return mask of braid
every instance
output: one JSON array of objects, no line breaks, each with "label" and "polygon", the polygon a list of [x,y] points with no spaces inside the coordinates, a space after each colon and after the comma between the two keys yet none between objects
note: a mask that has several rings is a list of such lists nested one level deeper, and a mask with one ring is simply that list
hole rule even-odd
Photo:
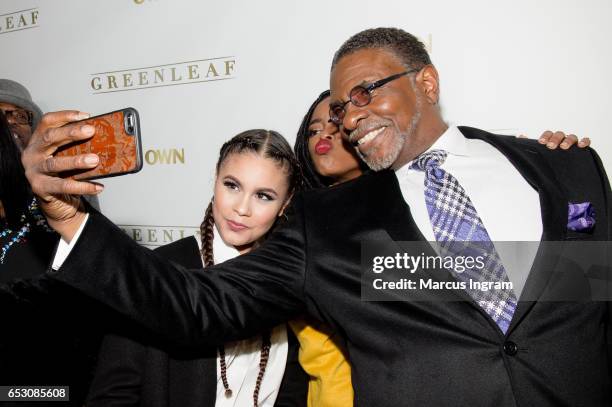
[{"label": "braid", "polygon": [[220,367],[222,382],[225,389],[225,396],[227,397],[231,397],[232,395],[232,391],[229,387],[227,376],[227,369],[225,357],[225,352],[224,345],[219,346],[220,363]]},{"label": "braid", "polygon": [[[214,265],[213,243],[214,235],[214,220],[212,212],[212,207],[213,203],[212,199],[205,212],[204,218],[200,226],[201,240],[202,245],[201,254],[205,267]],[[261,357],[260,358],[259,371],[253,395],[254,405],[257,407],[258,398],[263,378],[269,358],[271,344],[270,333],[266,332],[262,337]],[[219,359],[221,377],[225,392],[226,397],[232,397],[232,391],[229,386],[227,374],[227,368],[224,345],[221,345],[218,350],[219,352]]]},{"label": "braid", "polygon": [[[200,226],[200,230],[202,247],[200,251],[205,267],[214,265],[213,241],[214,237],[214,218],[212,212],[212,199],[207,207],[204,218]],[[229,387],[227,376],[227,369],[225,357],[225,350],[223,344],[219,348],[221,377],[225,391],[226,397],[231,397],[232,391]]]},{"label": "braid", "polygon": [[261,385],[266,368],[269,358],[271,343],[270,332],[266,332],[266,333],[262,335],[262,344],[260,362],[259,367],[259,371],[253,395],[254,407],[258,407],[258,398]]},{"label": "braid", "polygon": [[[202,247],[200,251],[205,267],[214,265],[213,241],[214,237],[214,218],[212,212],[213,201],[212,200],[207,207],[204,218],[200,226],[200,230]],[[225,350],[223,344],[219,348],[221,377],[225,391],[226,397],[232,397],[232,391],[229,387],[227,376],[227,369],[225,357]]]},{"label": "braid", "polygon": [[[248,152],[259,154],[264,157],[272,159],[286,172],[288,185],[289,196],[302,186],[302,173],[301,166],[286,140],[278,133],[272,130],[255,129],[242,132],[222,145],[216,167],[218,175],[222,163],[232,154]],[[212,201],[206,211],[206,215],[200,227],[202,238],[202,257],[206,266],[212,265],[214,261],[212,253],[213,228],[214,222],[212,215]],[[259,370],[253,395],[254,406],[257,407],[259,394],[265,372],[269,359],[271,347],[271,332],[266,332],[262,337],[262,343]],[[232,391],[229,386],[227,375],[227,367],[225,349],[222,344],[219,348],[219,359],[221,379],[225,390],[225,397],[232,398]]]},{"label": "braid", "polygon": [[202,247],[200,251],[205,267],[213,266],[214,262],[213,249],[214,227],[214,219],[212,213],[212,199],[205,212],[205,216],[200,226],[200,230]]}]

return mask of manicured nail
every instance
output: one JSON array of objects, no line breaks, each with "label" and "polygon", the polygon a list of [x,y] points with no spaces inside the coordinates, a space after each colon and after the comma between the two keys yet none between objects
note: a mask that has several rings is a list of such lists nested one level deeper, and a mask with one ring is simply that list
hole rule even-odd
[{"label": "manicured nail", "polygon": [[90,114],[89,114],[85,112],[79,112],[77,116],[77,119],[80,120],[86,119],[90,117]]},{"label": "manicured nail", "polygon": [[97,165],[99,161],[99,159],[97,155],[93,154],[89,154],[85,156],[84,160],[85,164],[90,165]]},{"label": "manicured nail", "polygon": [[550,142],[548,143],[547,143],[546,147],[547,145],[547,147],[552,149],[555,148],[555,143],[551,142]]},{"label": "manicured nail", "polygon": [[569,147],[568,143],[564,142],[560,144],[561,148],[565,149],[569,148]]},{"label": "manicured nail", "polygon": [[93,126],[89,125],[86,125],[82,126],[81,130],[83,134],[89,136],[94,134],[95,133],[95,129]]},{"label": "manicured nail", "polygon": [[540,138],[538,141],[539,143],[544,144],[546,143],[546,140],[544,138]]},{"label": "manicured nail", "polygon": [[95,184],[95,188],[96,192],[100,192],[103,191],[104,187],[102,184]]}]

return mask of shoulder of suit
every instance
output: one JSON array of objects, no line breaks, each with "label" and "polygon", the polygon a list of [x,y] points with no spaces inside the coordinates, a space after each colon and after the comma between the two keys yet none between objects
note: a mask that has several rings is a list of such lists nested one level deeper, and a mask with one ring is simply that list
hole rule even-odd
[{"label": "shoulder of suit", "polygon": [[[169,260],[174,261],[189,267],[189,263],[193,263],[192,267],[198,264],[195,260],[200,261],[199,247],[195,236],[188,236],[155,249],[155,252]],[[193,262],[187,261],[193,259]]]},{"label": "shoulder of suit", "polygon": [[460,130],[467,138],[488,139],[496,141],[497,143],[520,148],[541,154],[546,160],[551,159],[551,164],[555,165],[558,160],[560,164],[568,165],[567,160],[582,160],[593,161],[593,156],[597,154],[590,147],[584,148],[580,148],[576,146],[572,146],[569,150],[564,150],[559,148],[552,150],[541,144],[537,140],[528,138],[519,138],[512,135],[506,135],[491,133],[484,130],[467,126],[457,126]]}]

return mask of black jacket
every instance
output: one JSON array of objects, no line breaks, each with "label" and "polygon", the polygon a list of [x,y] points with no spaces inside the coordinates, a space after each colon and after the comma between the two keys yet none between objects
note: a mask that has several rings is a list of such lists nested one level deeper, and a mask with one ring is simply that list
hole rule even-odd
[{"label": "black jacket", "polygon": [[[408,241],[423,239],[403,198],[394,172],[383,170],[325,190],[310,191],[294,197],[289,222],[271,235],[259,249],[204,271],[186,271],[136,244],[102,216],[93,212],[74,250],[55,277],[109,305],[177,343],[191,345],[250,336],[263,327],[272,327],[305,311],[329,325],[346,339],[357,406],[600,406],[612,404],[609,341],[610,314],[607,302],[520,302],[506,336],[473,301],[363,301],[361,295],[361,242],[365,240]],[[484,139],[502,152],[540,195],[544,240],[610,240],[610,184],[594,150],[550,151],[536,142],[495,135],[466,127],[460,129],[466,137]],[[591,202],[597,214],[597,225],[591,233],[568,232],[568,202]],[[555,267],[534,266],[523,290],[538,298],[545,290]],[[607,279],[610,269],[601,274]],[[541,254],[534,264],[541,264]]]},{"label": "black jacket", "polygon": [[[214,407],[217,389],[217,348],[211,346],[194,350],[176,349],[169,345],[155,340],[149,335],[133,326],[124,327],[122,334],[107,335],[104,339],[100,352],[98,364],[88,397],[87,407],[135,406],[150,407]],[[275,406],[292,407],[306,405],[308,386],[308,377],[299,364],[298,359],[299,345],[291,330],[287,329],[289,343],[286,368]],[[187,268],[197,268],[202,266],[198,245],[194,237],[187,237],[156,249],[162,256]],[[232,375],[231,368],[227,374]]]},{"label": "black jacket", "polygon": [[[14,281],[11,286],[22,300],[16,301],[0,296],[1,325],[0,332],[0,386],[68,386],[70,390],[70,401],[62,402],[35,401],[37,407],[56,406],[82,407],[93,373],[97,353],[102,336],[103,328],[99,318],[94,317],[98,305],[90,303],[79,293],[69,287],[50,281],[43,282],[34,289],[25,279],[44,275],[52,258],[59,236],[45,231],[40,228],[35,228],[25,236],[25,241],[14,245],[7,253],[4,264],[0,265],[0,282]],[[22,407],[29,403],[21,401],[0,401],[2,407],[13,406]],[[81,304],[76,310],[74,303]]]}]

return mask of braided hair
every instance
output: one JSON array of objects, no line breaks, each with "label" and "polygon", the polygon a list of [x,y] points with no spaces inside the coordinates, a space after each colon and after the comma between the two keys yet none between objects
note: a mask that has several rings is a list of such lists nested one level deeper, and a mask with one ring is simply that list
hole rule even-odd
[{"label": "braided hair", "polygon": [[[233,154],[251,152],[273,160],[281,166],[287,175],[289,196],[302,187],[302,171],[299,163],[285,138],[277,132],[270,130],[254,129],[242,132],[222,145],[216,167],[217,174],[225,160]],[[200,226],[201,244],[201,254],[205,267],[214,265],[213,241],[214,233],[213,201],[211,201],[207,207],[204,218]],[[253,402],[255,407],[258,405],[258,398],[269,357],[271,346],[271,335],[268,330],[262,336],[262,344],[258,376],[253,394]],[[224,345],[219,348],[221,378],[227,398],[232,396],[227,377],[227,369]]]}]

